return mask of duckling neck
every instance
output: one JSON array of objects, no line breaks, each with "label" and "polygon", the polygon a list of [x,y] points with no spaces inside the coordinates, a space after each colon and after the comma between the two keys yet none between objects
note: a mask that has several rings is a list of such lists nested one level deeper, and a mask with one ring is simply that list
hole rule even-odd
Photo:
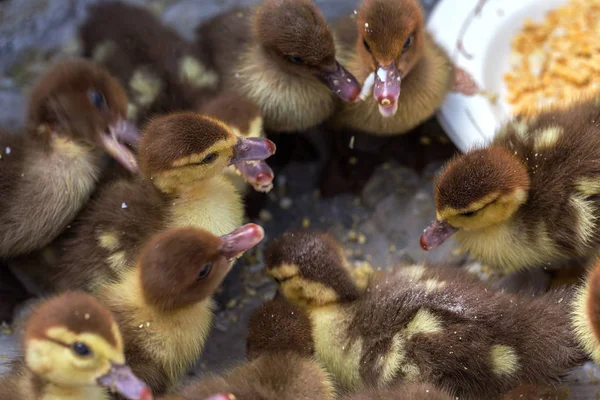
[{"label": "duckling neck", "polygon": [[25,381],[25,393],[32,393],[34,398],[41,400],[108,400],[109,396],[106,390],[97,386],[78,386],[66,387],[57,385],[49,382],[43,381],[38,377],[29,372]]},{"label": "duckling neck", "polygon": [[240,92],[259,107],[263,113],[265,129],[286,132],[305,130],[324,121],[333,113],[335,105],[333,96],[328,88],[313,76],[297,74],[284,68],[258,44],[253,44],[242,56],[238,68],[234,68],[235,76],[231,78],[233,86]]}]

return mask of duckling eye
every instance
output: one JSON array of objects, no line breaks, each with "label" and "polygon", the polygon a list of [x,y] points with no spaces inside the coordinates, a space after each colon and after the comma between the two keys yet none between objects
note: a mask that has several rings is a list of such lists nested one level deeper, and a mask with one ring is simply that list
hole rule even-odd
[{"label": "duckling eye", "polygon": [[201,162],[201,164],[208,164],[212,163],[217,159],[218,155],[217,153],[209,153]]},{"label": "duckling eye", "polygon": [[370,53],[371,53],[371,49],[370,46],[364,38],[363,40],[363,44],[366,50]]},{"label": "duckling eye", "polygon": [[88,97],[92,104],[99,110],[103,110],[106,106],[106,102],[104,96],[98,91],[94,90],[90,90],[89,92],[88,90]]},{"label": "duckling eye", "polygon": [[207,277],[210,273],[212,269],[212,263],[206,263],[200,270],[198,274],[197,280],[201,280]]},{"label": "duckling eye", "polygon": [[305,61],[300,57],[296,55],[290,55],[288,56],[287,57],[288,61],[289,61],[295,64],[305,64]]},{"label": "duckling eye", "polygon": [[406,41],[403,46],[403,52],[408,50],[411,46],[413,44],[414,38],[414,34],[411,34]]},{"label": "duckling eye", "polygon": [[75,342],[72,346],[72,350],[79,356],[84,357],[88,357],[92,355],[92,352],[90,348],[85,344],[81,342]]},{"label": "duckling eye", "polygon": [[471,211],[469,212],[465,212],[460,214],[461,216],[466,217],[470,217],[476,214],[478,212],[476,211]]}]

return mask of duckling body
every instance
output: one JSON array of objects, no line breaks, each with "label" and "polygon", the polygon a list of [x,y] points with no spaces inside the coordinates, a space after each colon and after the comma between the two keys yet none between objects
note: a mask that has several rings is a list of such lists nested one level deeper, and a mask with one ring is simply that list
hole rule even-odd
[{"label": "duckling body", "polygon": [[422,237],[421,244],[426,249],[434,248],[455,232],[454,236],[462,247],[483,262],[504,271],[538,267],[554,267],[573,259],[588,260],[596,255],[600,239],[598,188],[600,151],[596,121],[600,115],[594,100],[588,100],[562,110],[546,110],[535,119],[517,118],[503,127],[488,147],[474,150],[449,162],[435,181],[437,221],[428,228]]},{"label": "duckling body", "polygon": [[123,344],[118,327],[109,311],[96,300],[88,295],[78,292],[68,292],[47,300],[36,307],[26,323],[24,331],[24,347],[25,357],[23,362],[15,362],[11,371],[0,379],[0,399],[13,400],[107,400],[111,398],[107,389],[121,394],[130,400],[152,400],[152,394],[143,382],[138,379],[124,363]]},{"label": "duckling body", "polygon": [[454,396],[467,399],[494,398],[523,382],[552,382],[583,359],[575,342],[568,319],[569,292],[554,292],[538,298],[512,295],[493,291],[457,270],[417,265],[375,274],[362,295],[346,270],[341,250],[333,240],[309,233],[286,234],[273,244],[268,256],[268,273],[279,282],[279,290],[288,300],[301,305],[310,315],[317,358],[335,378],[342,388],[352,391],[361,390],[370,385],[388,387],[404,382],[424,381],[430,383]]},{"label": "duckling body", "polygon": [[248,354],[250,361],[233,368],[221,376],[207,377],[185,386],[174,395],[165,399],[176,400],[190,400],[208,397],[211,393],[222,392],[230,393],[236,398],[252,400],[301,399],[335,399],[335,391],[328,375],[312,358],[314,351],[310,330],[310,321],[301,309],[281,298],[264,303],[252,316],[249,323]]},{"label": "duckling body", "polygon": [[590,271],[584,284],[580,286],[572,304],[573,310],[572,318],[574,327],[578,341],[587,354],[596,364],[600,364],[600,326],[598,322],[600,315],[600,263],[596,262],[594,266]]},{"label": "duckling body", "polygon": [[220,15],[197,28],[198,45],[203,53],[210,54],[215,69],[222,78],[221,90],[234,92],[256,104],[263,114],[265,130],[279,132],[294,132],[303,131],[324,122],[334,112],[335,104],[333,92],[343,99],[353,101],[360,91],[357,81],[335,59],[335,48],[332,35],[323,16],[314,4],[307,0],[286,0],[282,2],[266,0],[253,9],[237,8]]},{"label": "duckling body", "polygon": [[148,122],[149,117],[175,111],[195,110],[214,95],[219,81],[219,76],[209,67],[201,54],[197,54],[196,49],[176,32],[162,23],[158,18],[145,8],[117,2],[109,2],[92,6],[88,18],[79,29],[84,55],[100,63],[113,73],[127,90],[130,100],[128,107],[131,118],[143,125]]},{"label": "duckling body", "polygon": [[344,400],[375,400],[398,399],[431,400],[452,400],[452,397],[429,384],[423,383],[410,383],[387,389],[373,389],[353,395],[344,397]]}]

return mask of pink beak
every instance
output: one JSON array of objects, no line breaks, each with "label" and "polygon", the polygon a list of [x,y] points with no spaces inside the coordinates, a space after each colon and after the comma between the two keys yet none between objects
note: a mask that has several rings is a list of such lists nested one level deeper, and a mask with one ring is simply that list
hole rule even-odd
[{"label": "pink beak", "polygon": [[376,72],[374,91],[374,96],[379,105],[379,110],[382,116],[387,117],[393,116],[397,112],[398,106],[398,101],[401,89],[401,74],[394,62],[385,67],[379,66]]}]

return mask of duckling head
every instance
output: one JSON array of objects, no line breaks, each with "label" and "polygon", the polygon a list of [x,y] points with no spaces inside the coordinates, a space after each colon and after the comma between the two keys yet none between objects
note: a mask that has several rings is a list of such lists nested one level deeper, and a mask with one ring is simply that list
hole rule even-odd
[{"label": "duckling head", "polygon": [[181,309],[190,306],[210,297],[218,287],[232,267],[234,261],[246,251],[260,242],[264,236],[263,228],[255,224],[247,224],[226,235],[218,237],[208,232],[192,228],[175,228],[154,236],[144,248],[139,263],[139,270],[143,295],[147,304],[165,312]]},{"label": "duckling head", "polygon": [[139,136],[136,128],[126,120],[127,112],[127,98],[124,90],[116,80],[105,70],[92,62],[83,60],[74,60],[56,64],[46,72],[32,91],[29,103],[28,120],[31,129],[38,137],[47,139],[55,135],[60,135],[72,140],[85,144],[92,148],[99,148],[103,149],[131,172],[137,172],[137,160],[127,145],[136,145]]},{"label": "duckling head", "polygon": [[521,206],[527,201],[530,181],[526,168],[517,157],[499,147],[475,150],[451,160],[444,168],[435,181],[435,195],[437,219],[425,230],[421,237],[421,245],[423,249],[430,250],[437,247],[458,230],[477,232],[509,221]]},{"label": "duckling head", "polygon": [[154,120],[147,126],[141,139],[139,148],[141,168],[144,174],[152,180],[155,186],[165,193],[175,193],[193,186],[198,182],[220,174],[227,166],[253,161],[260,162],[275,153],[276,148],[274,143],[264,138],[243,138],[235,135],[227,125],[216,119],[191,112],[189,113],[175,113]]},{"label": "duckling head", "polygon": [[254,34],[258,41],[269,56],[286,70],[299,75],[316,77],[329,87],[338,97],[345,101],[357,101],[361,88],[354,76],[338,63],[335,57],[336,51],[332,34],[323,15],[314,3],[310,0],[266,0],[257,7],[254,17]]},{"label": "duckling head", "polygon": [[325,305],[335,303],[355,300],[358,296],[358,291],[350,275],[345,258],[338,243],[329,235],[306,231],[286,233],[272,243],[269,248],[267,256],[267,272],[278,284],[280,293],[291,302],[305,307]]},{"label": "duckling head", "polygon": [[379,105],[380,114],[385,117],[393,116],[397,112],[402,80],[410,73],[423,54],[424,39],[424,19],[420,4],[417,0],[364,0],[359,10],[357,21],[358,27],[357,52],[363,63],[375,72],[374,96]]},{"label": "duckling head", "polygon": [[66,292],[45,302],[32,313],[25,329],[25,362],[29,369],[45,381],[63,388],[73,388],[89,386],[100,386],[119,393],[129,400],[152,400],[151,390],[136,377],[125,363],[123,342],[119,329],[110,312],[91,296],[78,292]]},{"label": "duckling head", "polygon": [[280,297],[265,303],[256,310],[249,319],[248,327],[247,356],[251,360],[265,353],[271,353],[292,352],[309,358],[313,356],[315,351],[311,328],[311,323],[305,311],[283,298]]}]

